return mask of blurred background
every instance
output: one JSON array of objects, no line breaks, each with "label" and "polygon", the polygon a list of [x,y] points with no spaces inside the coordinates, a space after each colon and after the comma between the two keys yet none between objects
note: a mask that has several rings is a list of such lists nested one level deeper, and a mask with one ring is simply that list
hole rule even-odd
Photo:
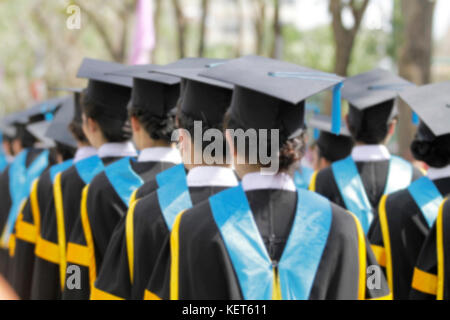
[{"label": "blurred background", "polygon": [[[129,64],[168,63],[182,57],[194,56],[232,58],[248,54],[256,54],[271,57],[346,76],[350,76],[378,67],[389,69],[418,84],[450,80],[450,0],[77,0],[1,0],[0,5],[0,117],[9,112],[25,108],[34,102],[55,95],[49,89],[53,87],[82,86],[84,82],[75,77],[80,61],[86,56]],[[409,109],[400,104],[401,122],[396,138],[391,146],[393,151],[408,157],[409,142],[414,132]],[[309,101],[310,108],[329,112],[330,98],[324,95]]]}]

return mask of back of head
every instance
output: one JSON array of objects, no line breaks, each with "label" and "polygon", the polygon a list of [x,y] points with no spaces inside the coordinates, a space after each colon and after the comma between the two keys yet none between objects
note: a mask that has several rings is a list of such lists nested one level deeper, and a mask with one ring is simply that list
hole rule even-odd
[{"label": "back of head", "polygon": [[447,134],[439,136],[435,136],[428,127],[422,121],[418,128],[417,132],[413,141],[411,145],[411,151],[415,159],[419,160],[424,162],[430,166],[436,168],[441,168],[446,166],[450,164],[450,134]]},{"label": "back of head", "polygon": [[354,140],[354,141],[366,144],[380,144],[384,142],[388,134],[389,129],[389,125],[395,117],[394,100],[389,100],[372,107],[362,110],[359,109],[350,104],[348,116],[348,124],[349,130]]}]

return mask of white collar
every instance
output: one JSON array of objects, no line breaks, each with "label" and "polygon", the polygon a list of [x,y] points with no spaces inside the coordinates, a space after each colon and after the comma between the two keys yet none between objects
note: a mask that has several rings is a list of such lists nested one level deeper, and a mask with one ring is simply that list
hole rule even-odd
[{"label": "white collar", "polygon": [[166,147],[150,147],[152,148],[147,148],[141,151],[138,158],[138,162],[169,162],[177,164],[181,163],[181,157],[180,153],[176,148]]},{"label": "white collar", "polygon": [[138,155],[134,146],[131,142],[124,142],[122,143],[107,143],[102,145],[98,150],[98,155],[100,158],[113,157],[134,157]]},{"label": "white collar", "polygon": [[97,149],[91,146],[85,146],[83,147],[79,147],[76,152],[74,156],[73,162],[76,163],[82,160],[93,156],[97,154]]},{"label": "white collar", "polygon": [[214,166],[200,166],[192,168],[188,173],[187,176],[187,185],[191,187],[219,186],[229,187],[233,187],[238,185],[238,181],[234,172],[231,168],[222,167]]},{"label": "white collar", "polygon": [[450,165],[447,166],[442,168],[438,168],[430,167],[427,172],[427,175],[430,180],[437,180],[443,178],[449,178],[450,176]]},{"label": "white collar", "polygon": [[253,172],[245,175],[242,180],[242,186],[245,191],[257,190],[266,189],[275,189],[291,191],[296,191],[296,187],[292,178],[288,174],[284,173],[279,173],[275,175],[264,175],[259,172]]},{"label": "white collar", "polygon": [[391,156],[386,146],[382,145],[364,145],[362,146],[355,146],[352,150],[351,156],[355,162],[361,162],[378,161],[389,160]]}]

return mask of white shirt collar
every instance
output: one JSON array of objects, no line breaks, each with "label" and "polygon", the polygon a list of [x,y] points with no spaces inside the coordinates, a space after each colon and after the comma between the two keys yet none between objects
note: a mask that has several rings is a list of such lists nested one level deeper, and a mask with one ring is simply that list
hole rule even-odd
[{"label": "white shirt collar", "polygon": [[134,146],[131,142],[126,142],[122,143],[107,143],[102,145],[98,150],[98,155],[100,158],[113,157],[133,157],[137,156],[137,152]]},{"label": "white shirt collar", "polygon": [[150,148],[147,148],[141,151],[138,158],[138,162],[169,162],[177,164],[181,163],[182,159],[180,153],[176,148],[166,147],[154,147]]},{"label": "white shirt collar", "polygon": [[355,162],[362,162],[377,161],[390,160],[390,154],[386,146],[382,145],[364,145],[362,146],[355,146],[352,150],[351,156]]},{"label": "white shirt collar", "polygon": [[229,187],[233,187],[238,185],[238,181],[234,172],[231,168],[220,167],[214,166],[200,166],[192,168],[188,173],[187,176],[187,185],[190,187],[220,186]]},{"label": "white shirt collar", "polygon": [[86,146],[78,148],[74,156],[73,162],[76,163],[82,160],[93,156],[97,154],[97,149],[91,146]]},{"label": "white shirt collar", "polygon": [[274,175],[263,175],[259,172],[253,172],[245,175],[242,180],[242,186],[245,191],[257,190],[266,189],[275,189],[291,191],[296,191],[296,187],[293,180],[289,175],[285,173],[281,173]]},{"label": "white shirt collar", "polygon": [[438,168],[430,167],[427,172],[427,175],[430,180],[436,180],[444,178],[449,178],[450,176],[450,165],[447,166],[442,168]]}]

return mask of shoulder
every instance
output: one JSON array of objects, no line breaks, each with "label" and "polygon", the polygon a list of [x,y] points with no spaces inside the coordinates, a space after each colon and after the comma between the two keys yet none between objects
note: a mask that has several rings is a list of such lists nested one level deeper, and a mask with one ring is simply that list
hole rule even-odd
[{"label": "shoulder", "polygon": [[159,201],[158,200],[157,192],[153,192],[137,200],[135,204],[133,212],[135,224],[137,222],[150,221],[149,216],[151,215],[160,213]]},{"label": "shoulder", "polygon": [[158,189],[158,185],[156,180],[154,179],[155,180],[150,180],[146,182],[140,187],[139,188],[136,195],[136,198],[142,198],[152,193]]}]

